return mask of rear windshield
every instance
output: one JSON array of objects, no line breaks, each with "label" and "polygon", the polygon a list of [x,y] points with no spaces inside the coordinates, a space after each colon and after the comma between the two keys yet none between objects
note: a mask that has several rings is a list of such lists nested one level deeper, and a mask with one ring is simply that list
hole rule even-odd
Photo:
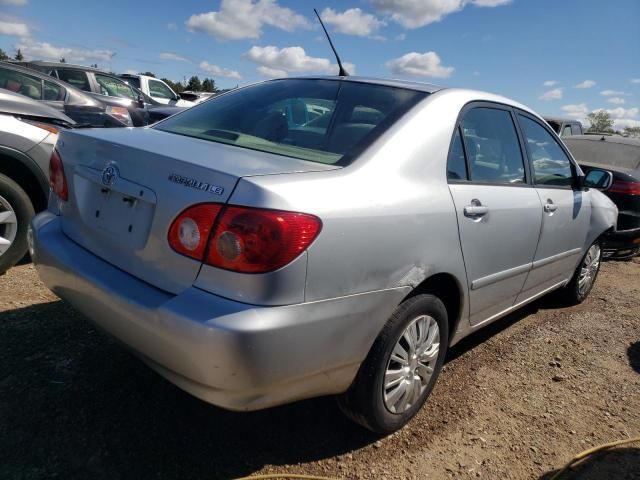
[{"label": "rear windshield", "polygon": [[321,163],[346,165],[386,130],[409,109],[428,94],[423,92],[387,86],[346,81],[328,80],[283,79],[263,83],[236,90],[189,109],[152,127],[164,131],[237,146]]}]

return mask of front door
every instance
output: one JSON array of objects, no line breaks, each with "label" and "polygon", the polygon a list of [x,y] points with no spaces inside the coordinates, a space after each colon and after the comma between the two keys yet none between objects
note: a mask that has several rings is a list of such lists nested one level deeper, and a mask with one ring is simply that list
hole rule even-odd
[{"label": "front door", "polygon": [[540,122],[529,115],[520,112],[517,116],[525,142],[534,181],[543,209],[542,229],[532,269],[519,300],[523,300],[552,287],[571,277],[584,251],[590,221],[591,209],[589,198],[582,190],[573,188],[576,183],[577,168],[554,135]]},{"label": "front door", "polygon": [[511,109],[502,106],[482,103],[478,106],[471,106],[466,108],[454,135],[447,168],[450,191],[456,208],[461,243],[467,274],[470,302],[470,323],[475,326],[512,307],[523,287],[533,261],[541,226],[542,208],[538,195],[529,181]]}]

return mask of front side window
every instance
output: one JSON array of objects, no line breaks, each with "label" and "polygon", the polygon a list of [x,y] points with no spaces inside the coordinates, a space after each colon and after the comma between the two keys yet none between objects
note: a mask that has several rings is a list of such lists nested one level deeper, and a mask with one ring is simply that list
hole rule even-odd
[{"label": "front side window", "polygon": [[35,100],[42,100],[42,82],[37,78],[13,70],[0,68],[0,87],[26,96]]},{"label": "front side window", "polygon": [[65,69],[58,69],[57,71],[59,79],[64,81],[79,89],[84,91],[91,92],[91,88],[88,79],[87,74],[84,72],[79,70]]},{"label": "front side window", "polygon": [[148,82],[149,86],[150,96],[155,97],[172,100],[175,99],[175,96],[171,90],[162,82],[155,80],[150,79]]},{"label": "front side window", "polygon": [[506,110],[496,108],[478,107],[470,110],[464,117],[461,125],[466,151],[469,161],[471,181],[478,182],[505,184],[521,184],[525,182],[525,175],[524,162],[516,130],[510,112]]},{"label": "front side window", "polygon": [[573,169],[570,160],[553,136],[544,128],[540,124],[526,116],[519,114],[519,121],[522,129],[532,165],[535,183],[539,185],[560,186],[572,186],[573,182]]},{"label": "front side window", "polygon": [[99,88],[99,93],[102,95],[121,98],[133,99],[137,98],[131,87],[122,81],[121,81],[109,76],[96,73],[95,78]]},{"label": "front side window", "polygon": [[336,80],[322,80],[284,79],[267,82],[236,90],[191,108],[158,124],[155,128],[165,131],[316,162],[332,164],[347,164],[410,108],[427,95],[423,92],[388,86]]},{"label": "front side window", "polygon": [[65,90],[60,86],[52,82],[44,80],[44,100],[49,101],[60,101],[64,100],[65,96]]}]

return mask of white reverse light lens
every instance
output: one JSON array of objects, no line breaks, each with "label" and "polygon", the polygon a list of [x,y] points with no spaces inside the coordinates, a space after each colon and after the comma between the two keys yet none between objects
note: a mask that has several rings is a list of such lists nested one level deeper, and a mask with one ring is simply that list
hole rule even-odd
[{"label": "white reverse light lens", "polygon": [[194,220],[190,218],[186,218],[181,221],[179,227],[178,236],[180,242],[184,248],[190,251],[195,250],[198,246],[200,242],[201,237],[200,232],[198,226]]}]

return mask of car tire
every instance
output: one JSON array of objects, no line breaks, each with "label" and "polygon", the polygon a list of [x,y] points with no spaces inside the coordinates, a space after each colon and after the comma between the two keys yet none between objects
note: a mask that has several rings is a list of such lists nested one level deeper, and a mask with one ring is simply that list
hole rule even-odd
[{"label": "car tire", "polygon": [[596,240],[589,248],[581,260],[572,277],[568,284],[560,291],[561,298],[566,305],[576,305],[581,303],[587,298],[595,283],[599,271],[602,258],[602,250],[600,242]]},{"label": "car tire", "polygon": [[[338,398],[339,407],[351,419],[372,431],[381,434],[389,434],[403,427],[420,409],[431,392],[441,370],[447,352],[448,342],[448,318],[446,308],[440,299],[430,294],[421,294],[409,298],[400,304],[391,316],[375,341],[366,359],[362,364],[354,381],[348,391]],[[419,346],[412,349],[409,339]],[[402,394],[398,398],[398,390],[404,390]]]},{"label": "car tire", "polygon": [[0,243],[0,274],[4,273],[24,257],[27,251],[27,232],[29,224],[35,213],[30,199],[23,189],[15,182],[6,176],[0,173]]}]

